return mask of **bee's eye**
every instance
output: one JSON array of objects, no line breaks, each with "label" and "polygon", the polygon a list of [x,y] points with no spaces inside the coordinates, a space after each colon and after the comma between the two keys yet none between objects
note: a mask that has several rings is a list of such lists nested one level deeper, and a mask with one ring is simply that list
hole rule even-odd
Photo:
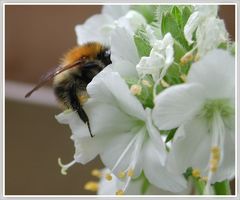
[{"label": "bee's eye", "polygon": [[109,59],[110,59],[111,52],[109,51],[111,50],[108,50],[104,52],[104,58]]},{"label": "bee's eye", "polygon": [[109,49],[106,50],[99,55],[98,57],[104,64],[106,66],[112,63],[110,59],[111,53]]}]

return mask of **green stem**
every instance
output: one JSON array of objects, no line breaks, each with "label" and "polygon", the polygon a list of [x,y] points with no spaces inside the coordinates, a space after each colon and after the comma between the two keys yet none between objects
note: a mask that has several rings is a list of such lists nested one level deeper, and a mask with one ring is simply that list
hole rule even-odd
[{"label": "green stem", "polygon": [[227,180],[220,182],[216,182],[214,185],[215,194],[218,195],[231,195],[231,191],[230,184],[228,180]]},{"label": "green stem", "polygon": [[196,194],[199,195],[203,195],[205,186],[205,182],[203,180],[193,177],[191,177],[192,181],[193,184],[196,191]]}]

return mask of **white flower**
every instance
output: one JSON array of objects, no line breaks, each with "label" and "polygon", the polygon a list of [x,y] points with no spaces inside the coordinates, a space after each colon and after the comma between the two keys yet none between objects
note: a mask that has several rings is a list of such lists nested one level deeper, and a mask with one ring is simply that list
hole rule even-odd
[{"label": "white flower", "polygon": [[110,68],[105,68],[102,72],[97,75],[87,87],[87,91],[91,98],[85,103],[84,108],[89,118],[92,131],[95,137],[91,138],[87,127],[79,118],[75,112],[65,113],[60,114],[56,118],[61,123],[69,124],[73,134],[71,138],[74,140],[76,150],[74,157],[74,161],[67,165],[63,166],[63,172],[71,165],[75,162],[84,164],[95,158],[99,154],[105,166],[111,169],[111,172],[117,176],[120,173],[126,173],[122,190],[126,190],[132,178],[138,177],[143,170],[150,183],[162,189],[174,192],[179,192],[186,188],[186,182],[182,175],[172,174],[164,167],[165,161],[167,154],[165,146],[159,133],[152,124],[151,117],[151,113],[150,109],[145,110],[136,97],[131,94],[127,85],[117,72],[113,72]]},{"label": "white flower", "polygon": [[183,172],[189,167],[200,169],[202,176],[208,176],[208,181],[207,186],[215,182],[233,178],[234,174],[235,151],[234,150],[235,143],[234,134],[234,90],[235,86],[234,75],[234,58],[228,52],[221,50],[213,50],[197,62],[193,64],[189,72],[186,83],[168,88],[158,95],[155,101],[155,107],[153,111],[153,119],[158,128],[162,130],[179,127],[175,135],[170,153],[168,159],[168,169],[178,172]]},{"label": "white flower", "polygon": [[138,63],[140,59],[137,50],[133,37],[126,29],[121,27],[117,27],[113,32],[112,34],[111,41],[111,57],[112,63],[109,67],[118,72],[123,77],[138,77],[137,71],[136,70],[136,66]]},{"label": "white flower", "polygon": [[[98,190],[97,194],[100,195],[115,195],[116,191],[123,187],[124,183],[117,177],[113,174],[111,174],[112,178],[111,182],[107,180],[103,177],[101,178],[99,183],[98,186]],[[190,194],[191,190],[191,188],[190,186],[186,189],[180,193],[173,193],[168,191],[162,190],[150,184],[151,185],[148,185],[144,195],[177,195],[181,194],[181,195],[185,194]],[[127,189],[125,193],[125,195],[142,195],[142,188],[144,183],[144,179],[143,178],[139,178],[139,179],[132,181]],[[111,171],[107,169],[105,169],[101,171],[103,172],[101,173],[106,174],[111,173]]]},{"label": "white flower", "polygon": [[88,19],[86,21],[83,25],[77,25],[75,29],[77,36],[78,44],[82,44],[88,42],[96,41],[106,45],[109,45],[112,31],[117,27],[124,27],[132,34],[136,31],[139,26],[143,24],[146,24],[146,21],[144,17],[139,13],[135,11],[131,10],[129,10],[129,6],[124,6],[114,5],[112,6],[104,6],[101,14],[98,14],[94,15]]},{"label": "white flower", "polygon": [[196,6],[195,5],[195,10],[189,18],[184,28],[184,33],[185,37],[189,44],[193,43],[192,37],[195,30],[197,30],[196,33],[196,37],[198,52],[199,56],[203,56],[206,52],[215,48],[220,44],[227,41],[228,39],[228,34],[225,27],[223,20],[220,20],[217,16],[218,6],[214,5],[200,5]]},{"label": "white flower", "polygon": [[121,17],[125,15],[130,9],[130,5],[104,5],[102,9],[102,13],[105,14],[106,14],[115,20],[117,20]]},{"label": "white flower", "polygon": [[154,81],[156,81],[163,78],[168,68],[172,63],[174,59],[174,52],[173,47],[174,41],[170,33],[167,33],[162,40],[155,40],[153,47],[150,53],[150,56],[146,57],[142,57],[140,61],[136,67],[138,73],[140,77],[144,76],[147,74],[151,74],[153,78]]},{"label": "white flower", "polygon": [[170,33],[166,34],[163,40],[155,40],[154,44],[149,57],[143,57],[140,59],[133,37],[126,29],[119,27],[112,32],[111,41],[111,57],[112,63],[110,66],[113,70],[119,72],[122,77],[134,77],[138,78],[139,74],[141,78],[142,75],[151,74],[155,80],[161,79],[165,75],[168,68],[172,63],[174,58],[173,57],[174,52],[173,51],[173,39]]},{"label": "white flower", "polygon": [[228,33],[226,30],[224,22],[220,19],[216,19],[215,17],[209,17],[207,21],[200,26],[198,28],[196,33],[197,43],[198,52],[199,56],[202,56],[207,52],[214,49],[215,48],[222,43],[227,41],[228,39]]}]

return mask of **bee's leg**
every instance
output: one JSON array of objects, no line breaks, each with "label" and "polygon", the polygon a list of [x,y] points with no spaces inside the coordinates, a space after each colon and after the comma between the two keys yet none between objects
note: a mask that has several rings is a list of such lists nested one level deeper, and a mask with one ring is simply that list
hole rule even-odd
[{"label": "bee's leg", "polygon": [[86,124],[87,124],[91,137],[93,137],[90,126],[89,120],[87,115],[83,109],[80,103],[77,95],[77,91],[76,84],[73,83],[69,89],[69,96],[70,104],[73,110],[76,110],[81,120]]}]

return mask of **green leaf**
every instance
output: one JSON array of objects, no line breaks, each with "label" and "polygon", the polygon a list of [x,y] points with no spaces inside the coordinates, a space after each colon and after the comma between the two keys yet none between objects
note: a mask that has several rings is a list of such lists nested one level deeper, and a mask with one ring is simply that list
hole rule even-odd
[{"label": "green leaf", "polygon": [[177,6],[174,6],[172,9],[172,14],[175,18],[176,22],[177,22],[178,26],[182,28],[182,14],[180,10]]},{"label": "green leaf", "polygon": [[227,180],[220,182],[216,182],[213,187],[214,187],[215,194],[218,195],[231,195],[231,190],[230,185],[228,180]]},{"label": "green leaf", "polygon": [[181,73],[181,67],[177,64],[172,64],[168,69],[168,71],[164,78],[164,79],[168,84],[173,85],[183,83],[183,82],[180,77]]},{"label": "green leaf", "polygon": [[192,8],[187,6],[183,8],[182,13],[182,21],[183,29],[184,27],[187,22],[189,18],[192,13]]},{"label": "green leaf", "polygon": [[174,40],[174,47],[173,45],[174,51],[174,58],[176,62],[180,62],[180,60],[187,52],[187,50],[176,40]]},{"label": "green leaf", "polygon": [[173,139],[174,136],[176,132],[177,128],[170,130],[166,139],[165,142],[166,143]]},{"label": "green leaf", "polygon": [[178,24],[175,18],[172,14],[168,13],[167,14],[163,16],[164,24],[164,28],[162,25],[162,31],[163,35],[164,35],[169,32],[171,33],[173,38],[174,38],[181,44],[186,48],[188,49],[189,48],[188,45],[187,41],[186,41],[184,36],[183,31],[179,25]]},{"label": "green leaf", "polygon": [[162,35],[164,36],[166,33],[170,32],[173,38],[179,42],[183,47],[185,49],[189,51],[191,48],[191,46],[189,46],[185,38],[184,33],[184,27],[191,13],[189,7],[183,6],[173,6],[171,10],[171,11],[164,12],[161,16],[161,21],[158,23],[162,25],[161,26]]},{"label": "green leaf", "polygon": [[187,168],[187,170],[183,173],[183,177],[184,176],[187,181],[189,177],[192,176],[192,169],[193,171],[192,167],[191,167]]},{"label": "green leaf", "polygon": [[150,44],[149,39],[148,37],[144,26],[141,26],[136,32],[134,36],[134,41],[138,51],[139,56],[141,57],[145,56],[149,56],[150,52],[152,48]]},{"label": "green leaf", "polygon": [[144,180],[142,185],[141,188],[141,194],[144,195],[147,191],[148,187],[149,189],[150,184],[147,178],[144,176]]},{"label": "green leaf", "polygon": [[232,54],[230,55],[235,55],[235,43],[233,42],[224,42],[220,44],[219,43],[218,48],[226,50],[230,52]]},{"label": "green leaf", "polygon": [[231,54],[231,55],[235,56],[235,52],[236,50],[235,46],[235,42],[230,42],[228,45],[228,49]]}]

